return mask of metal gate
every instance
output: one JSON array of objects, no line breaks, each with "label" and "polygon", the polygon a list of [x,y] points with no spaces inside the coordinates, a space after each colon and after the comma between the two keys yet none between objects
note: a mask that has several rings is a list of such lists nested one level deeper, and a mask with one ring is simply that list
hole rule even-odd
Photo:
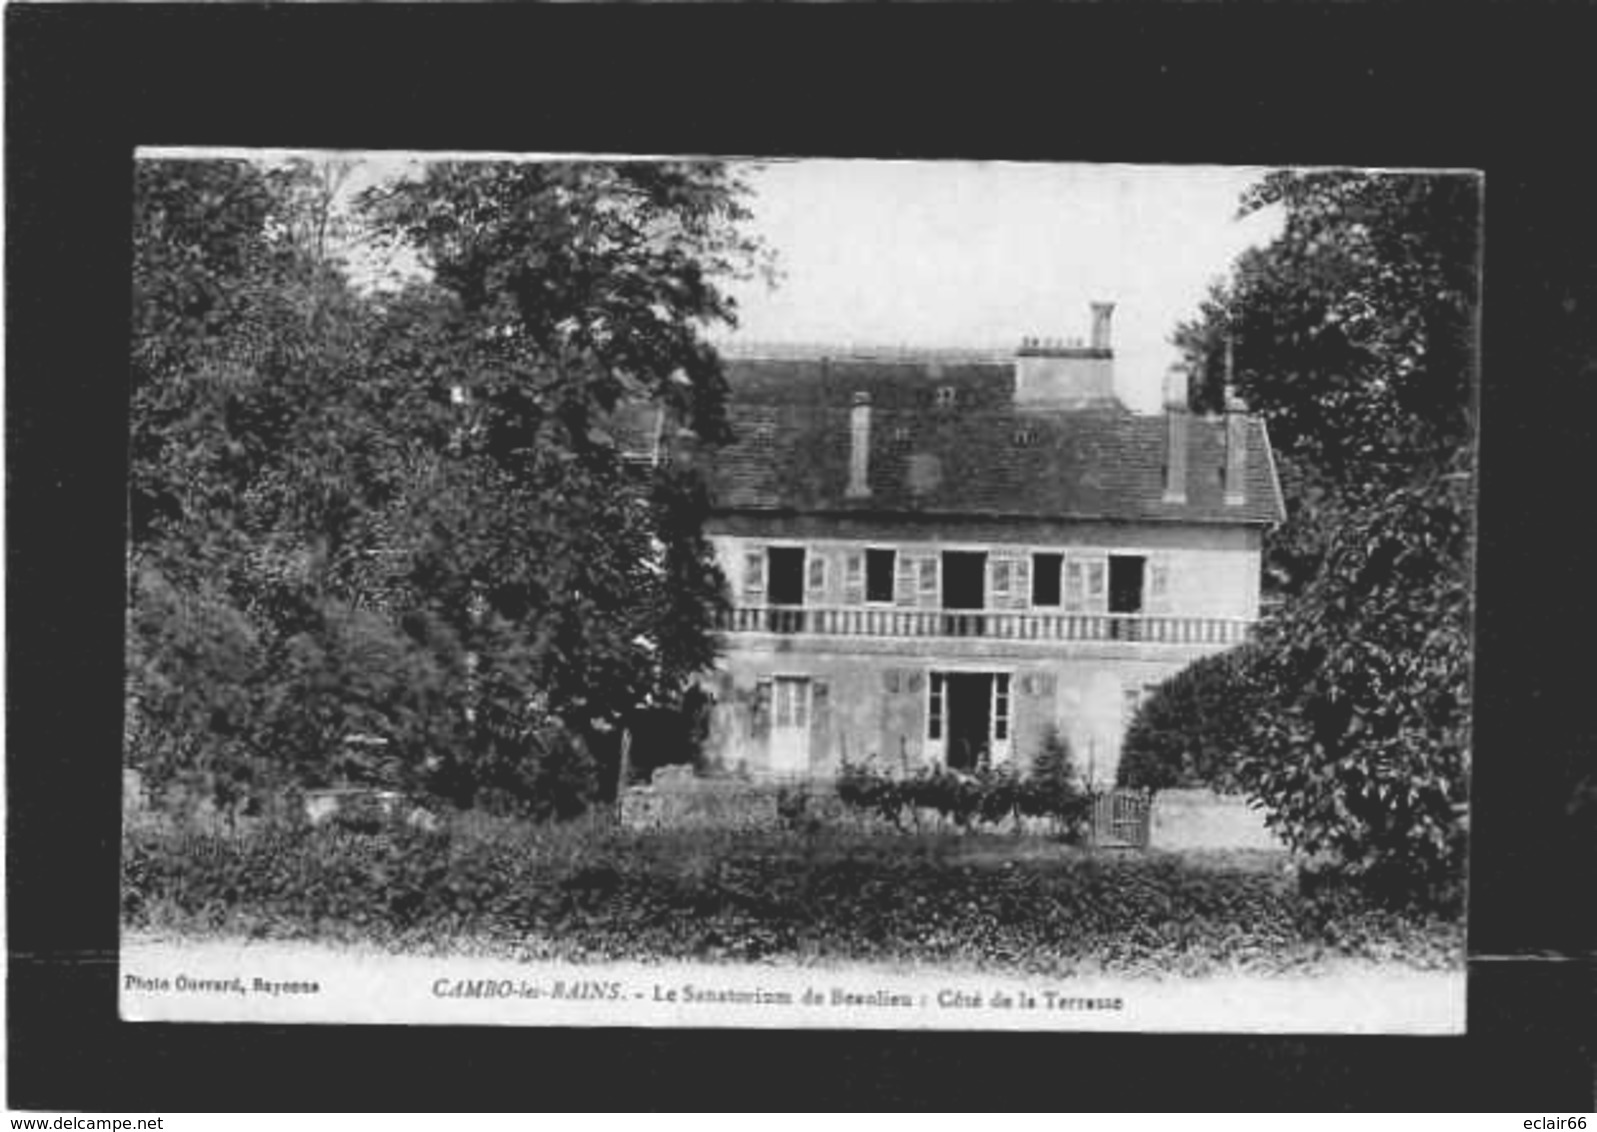
[{"label": "metal gate", "polygon": [[1140,790],[1118,789],[1094,795],[1091,814],[1091,840],[1093,845],[1100,847],[1127,848],[1147,848],[1149,841],[1150,794]]}]

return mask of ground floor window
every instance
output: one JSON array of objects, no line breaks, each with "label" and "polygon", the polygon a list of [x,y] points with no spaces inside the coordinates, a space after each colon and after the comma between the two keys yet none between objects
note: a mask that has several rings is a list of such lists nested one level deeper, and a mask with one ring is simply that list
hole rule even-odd
[{"label": "ground floor window", "polygon": [[808,769],[810,748],[809,737],[812,692],[810,678],[800,676],[778,676],[772,680],[772,703],[770,749],[770,766],[773,771],[788,773],[802,772]]}]

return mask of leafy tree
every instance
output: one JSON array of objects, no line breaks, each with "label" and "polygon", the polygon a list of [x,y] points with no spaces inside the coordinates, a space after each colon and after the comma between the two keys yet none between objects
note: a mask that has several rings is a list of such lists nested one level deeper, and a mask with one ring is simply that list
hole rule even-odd
[{"label": "leafy tree", "polygon": [[1264,696],[1250,669],[1258,651],[1248,645],[1197,660],[1161,683],[1138,711],[1127,732],[1117,772],[1119,786],[1156,790],[1174,788],[1210,788],[1224,792],[1240,789],[1239,758],[1250,746],[1252,721],[1264,705]]},{"label": "leafy tree", "polygon": [[1193,369],[1192,406],[1197,411],[1219,411],[1229,370],[1236,391],[1268,424],[1287,500],[1288,522],[1269,540],[1267,582],[1285,593],[1297,592],[1317,570],[1331,535],[1352,513],[1414,478],[1444,471],[1457,451],[1473,447],[1474,348],[1479,286],[1479,182],[1473,176],[1280,171],[1269,175],[1243,197],[1242,215],[1275,206],[1285,211],[1284,231],[1272,244],[1243,253],[1227,281],[1214,286],[1195,319],[1179,326],[1173,338]]},{"label": "leafy tree", "polygon": [[[291,780],[310,784],[348,773],[440,789],[463,803],[515,799],[539,813],[566,815],[593,795],[593,755],[579,734],[643,703],[668,703],[713,656],[712,619],[722,587],[700,528],[707,500],[691,469],[633,461],[609,427],[619,405],[651,400],[711,441],[725,434],[720,364],[699,331],[733,312],[714,278],[757,250],[737,235],[740,187],[720,166],[437,166],[422,180],[370,194],[357,217],[334,208],[345,165],[262,167],[243,162],[141,162],[136,169],[129,673],[130,758],[161,773],[195,773],[227,801]],[[421,249],[436,276],[397,293],[363,297],[347,284],[336,256],[357,221]],[[330,764],[351,731],[384,738],[383,759]]]},{"label": "leafy tree", "polygon": [[1256,673],[1266,691],[1239,771],[1249,790],[1267,804],[1272,824],[1298,849],[1324,854],[1344,870],[1404,889],[1432,886],[1456,875],[1463,861],[1459,806],[1466,794],[1470,668],[1469,552],[1472,508],[1474,336],[1478,293],[1479,184],[1472,176],[1277,172],[1245,196],[1243,212],[1276,205],[1285,210],[1285,230],[1270,246],[1247,253],[1176,339],[1200,373],[1193,398],[1198,409],[1216,407],[1229,341],[1236,389],[1269,424],[1287,498],[1288,521],[1268,542],[1269,579],[1286,600],[1261,629]]},{"label": "leafy tree", "polygon": [[703,330],[735,313],[717,278],[756,267],[760,249],[740,234],[742,185],[716,164],[542,164],[512,165],[437,164],[421,179],[367,194],[363,206],[379,233],[414,246],[431,271],[438,294],[427,336],[407,339],[404,372],[429,374],[435,404],[444,393],[457,410],[438,488],[427,497],[427,536],[419,541],[410,567],[415,591],[477,660],[474,689],[477,718],[502,741],[550,714],[578,731],[616,723],[639,704],[673,704],[714,655],[713,621],[723,584],[700,528],[708,501],[692,469],[631,461],[613,427],[617,409],[649,401],[665,408],[674,422],[713,442],[725,436],[725,381]]},{"label": "leafy tree", "polygon": [[1303,851],[1326,855],[1343,869],[1393,893],[1444,889],[1460,877],[1465,849],[1461,810],[1468,796],[1471,649],[1469,552],[1471,484],[1463,470],[1396,490],[1379,506],[1363,511],[1334,534],[1324,568],[1301,597],[1289,603],[1262,628],[1259,676],[1273,694],[1254,717],[1253,740],[1239,765],[1243,779],[1269,810],[1271,824]]}]

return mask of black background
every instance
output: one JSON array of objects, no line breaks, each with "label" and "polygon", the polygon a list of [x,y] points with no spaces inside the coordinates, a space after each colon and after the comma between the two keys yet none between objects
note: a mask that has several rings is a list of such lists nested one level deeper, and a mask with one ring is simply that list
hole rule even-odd
[{"label": "black background", "polygon": [[[1597,21],[1589,7],[1139,4],[1033,7],[297,7],[9,6],[7,22],[9,1106],[114,1111],[329,1109],[727,1108],[1356,1109],[1590,1111],[1594,1102],[1592,816],[1570,810],[1572,784],[1593,762],[1597,669],[1593,662],[1591,517],[1597,502],[1597,219],[1586,157],[1596,84],[1589,58]],[[127,1025],[115,1019],[130,169],[137,144],[392,148],[1460,167],[1487,171],[1478,703],[1468,1038],[1088,1036]]]}]

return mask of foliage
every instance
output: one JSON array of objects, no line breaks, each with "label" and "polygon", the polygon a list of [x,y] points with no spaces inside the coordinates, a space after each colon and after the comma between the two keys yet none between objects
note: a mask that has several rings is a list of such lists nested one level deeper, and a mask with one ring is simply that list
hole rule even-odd
[{"label": "foliage", "polygon": [[1280,238],[1246,254],[1176,339],[1200,373],[1193,400],[1199,409],[1217,406],[1227,339],[1233,345],[1236,388],[1267,422],[1278,457],[1289,515],[1267,543],[1268,579],[1286,599],[1261,634],[1258,676],[1268,689],[1239,771],[1249,790],[1266,804],[1276,829],[1301,851],[1327,854],[1338,868],[1390,888],[1446,886],[1463,865],[1460,807],[1466,795],[1470,661],[1469,538],[1473,502],[1474,348],[1478,287],[1480,184],[1471,176],[1326,172],[1270,174],[1244,198],[1243,212],[1274,206],[1286,214]]},{"label": "foliage", "polygon": [[1056,833],[1068,839],[1078,837],[1090,800],[1080,786],[1066,741],[1055,729],[1047,737],[1024,776],[1009,765],[985,765],[970,773],[938,765],[922,768],[911,775],[895,776],[869,764],[844,764],[837,782],[838,798],[849,807],[874,814],[903,829],[906,819],[918,826],[921,811],[935,812],[941,822],[966,831],[982,825],[996,827],[1010,821],[1018,831],[1022,816],[1053,819]]},{"label": "foliage", "polygon": [[[708,503],[692,468],[631,461],[611,424],[618,407],[652,402],[712,441],[724,433],[720,364],[701,331],[733,312],[716,279],[757,255],[736,230],[744,215],[737,182],[716,164],[433,166],[426,177],[372,193],[356,213],[335,204],[349,169],[341,164],[140,161],[135,168],[128,759],[158,779],[187,779],[228,806],[296,782],[316,786],[345,773],[330,762],[351,733],[383,738],[386,760],[357,770],[376,784],[433,789],[451,798],[563,815],[594,793],[590,737],[642,705],[670,706],[711,658],[722,583],[700,529]],[[392,293],[362,294],[342,275],[338,254],[362,236],[410,243],[427,257],[435,276]]]},{"label": "foliage", "polygon": [[428,334],[414,339],[401,362],[405,371],[433,374],[438,396],[459,404],[444,484],[429,496],[428,536],[413,567],[421,593],[481,661],[477,686],[484,713],[515,727],[525,689],[540,689],[545,709],[580,731],[600,720],[611,725],[642,704],[671,705],[715,655],[711,625],[722,600],[722,582],[701,529],[709,500],[692,468],[640,466],[627,458],[613,415],[618,408],[652,401],[706,440],[725,436],[725,381],[702,329],[734,315],[717,279],[750,268],[759,248],[739,234],[743,187],[721,166],[710,163],[438,164],[420,179],[368,194],[363,207],[379,233],[418,250],[444,296]]},{"label": "foliage", "polygon": [[1223,792],[1240,791],[1239,760],[1250,746],[1252,725],[1257,713],[1266,709],[1266,695],[1250,672],[1258,650],[1246,645],[1194,661],[1161,683],[1137,712],[1126,734],[1116,777],[1120,786],[1156,790],[1175,788],[1208,788]]},{"label": "foliage", "polygon": [[835,829],[759,833],[713,830],[631,833],[587,822],[541,824],[477,819],[432,833],[398,827],[358,837],[325,828],[293,831],[267,827],[239,838],[130,834],[123,859],[123,921],[132,930],[357,942],[400,948],[469,949],[525,958],[926,962],[1041,973],[1204,974],[1219,971],[1305,971],[1344,957],[1456,969],[1462,960],[1462,925],[1417,911],[1379,909],[1349,892],[1330,904],[1305,900],[1274,854],[1262,862],[1188,861],[1174,855],[1094,856],[1056,843],[981,835],[861,835]]},{"label": "foliage", "polygon": [[1263,628],[1259,676],[1273,691],[1269,709],[1254,716],[1253,741],[1239,766],[1244,780],[1270,811],[1270,823],[1296,847],[1311,854],[1327,854],[1345,870],[1398,893],[1414,886],[1446,888],[1462,874],[1465,844],[1461,810],[1468,799],[1470,622],[1468,482],[1460,477],[1399,490],[1382,505],[1337,532],[1323,570],[1309,590]]},{"label": "foliage", "polygon": [[1242,254],[1226,283],[1214,285],[1197,318],[1178,327],[1173,340],[1194,370],[1192,406],[1199,411],[1220,410],[1229,342],[1235,390],[1268,425],[1286,495],[1288,519],[1266,546],[1269,582],[1294,594],[1314,575],[1332,533],[1348,514],[1414,477],[1431,473],[1473,444],[1474,349],[1479,290],[1479,180],[1469,175],[1279,171],[1268,175],[1243,198],[1243,215],[1276,206],[1286,214],[1280,238]]},{"label": "foliage", "polygon": [[1056,726],[1049,729],[1021,785],[1020,810],[1027,815],[1054,819],[1057,833],[1072,841],[1079,837],[1091,803],[1090,795],[1083,789],[1068,743]]}]

